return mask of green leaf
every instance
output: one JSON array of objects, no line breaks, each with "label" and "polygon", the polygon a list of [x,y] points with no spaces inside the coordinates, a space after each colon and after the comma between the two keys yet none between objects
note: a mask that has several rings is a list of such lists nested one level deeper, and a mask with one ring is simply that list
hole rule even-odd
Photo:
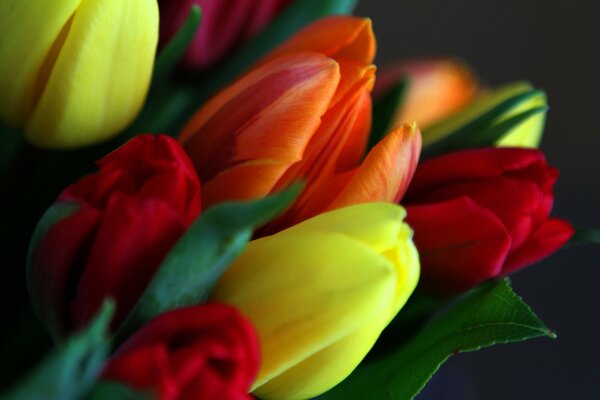
[{"label": "green leaf", "polygon": [[210,73],[203,75],[202,79],[195,82],[185,82],[185,84],[170,88],[167,93],[160,93],[156,95],[161,99],[160,107],[152,108],[143,114],[140,119],[130,131],[141,132],[162,132],[173,135],[177,134],[185,123],[196,110],[216,92],[234,80],[275,47],[283,42],[304,26],[316,20],[329,15],[340,14],[351,14],[357,4],[357,0],[322,0],[316,1],[296,0],[289,5],[270,23],[268,27],[253,39],[237,50],[227,59]]},{"label": "green leaf", "polygon": [[200,303],[206,300],[220,276],[242,251],[252,235],[253,230],[274,218],[292,203],[301,189],[301,185],[296,184],[277,194],[251,202],[233,202],[219,204],[202,213],[200,217],[170,251],[161,265],[153,279],[119,333],[118,338],[123,338],[147,321],[164,312],[178,307]]},{"label": "green leaf", "polygon": [[[545,94],[532,88],[529,84],[517,83],[500,88],[492,94],[481,98],[465,109],[423,131],[423,156],[429,157],[464,148],[491,146],[535,116],[543,113],[547,110]],[[536,131],[534,135],[540,135]],[[540,123],[539,129],[543,127]]]},{"label": "green leaf", "polygon": [[5,396],[0,396],[4,400],[63,400],[78,399],[89,390],[103,366],[105,360],[109,353],[110,347],[108,336],[108,328],[115,309],[114,301],[106,301],[94,320],[84,330],[70,338],[61,348],[56,350],[37,367],[34,371]]},{"label": "green leaf", "polygon": [[398,82],[392,87],[379,99],[374,103],[373,107],[372,130],[369,138],[368,149],[373,148],[376,144],[380,142],[393,126],[394,118],[396,113],[404,99],[405,93],[409,82],[405,79]]},{"label": "green leaf", "polygon": [[104,400],[108,399],[113,400],[149,400],[156,397],[149,393],[138,392],[129,387],[116,382],[103,381],[97,383],[92,389],[90,393],[86,396],[86,400]]},{"label": "green leaf", "polygon": [[366,398],[404,400],[412,399],[417,395],[440,366],[444,362],[452,355],[462,352],[474,351],[494,344],[516,342],[538,337],[556,337],[553,333],[538,319],[527,305],[512,291],[509,281],[506,279],[499,282],[490,282],[474,290],[463,297],[439,318],[433,320],[401,348],[382,357],[371,363],[361,365],[342,383],[324,395],[321,399],[361,399]]},{"label": "green leaf", "polygon": [[572,237],[568,243],[569,246],[575,245],[590,244],[600,244],[600,230],[596,229],[583,228],[579,227],[575,229],[575,233]]},{"label": "green leaf", "polygon": [[183,25],[177,33],[162,50],[158,56],[155,63],[153,77],[154,82],[159,82],[167,79],[178,63],[192,41],[200,25],[201,19],[201,11],[199,5],[194,4],[191,8],[189,13]]}]

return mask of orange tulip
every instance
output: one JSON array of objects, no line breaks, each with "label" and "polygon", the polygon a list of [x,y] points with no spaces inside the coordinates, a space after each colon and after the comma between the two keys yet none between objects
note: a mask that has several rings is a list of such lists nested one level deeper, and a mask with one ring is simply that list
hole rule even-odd
[{"label": "orange tulip", "polygon": [[433,59],[429,60],[416,60],[392,65],[384,69],[374,90],[375,99],[384,94],[386,90],[401,79],[407,79],[407,90],[402,105],[393,118],[396,123],[407,121],[415,121],[424,129],[459,110],[469,104],[474,100],[478,90],[478,85],[475,77],[468,67],[460,61],[452,59]]},{"label": "orange tulip", "polygon": [[415,124],[401,126],[388,134],[363,160],[371,123],[371,93],[375,77],[375,68],[372,64],[375,52],[375,43],[370,20],[339,16],[321,20],[309,26],[261,60],[256,67],[214,97],[195,114],[184,129],[180,138],[198,172],[203,185],[203,203],[207,206],[223,201],[261,198],[298,180],[306,182],[305,190],[289,211],[271,226],[271,231],[291,225],[330,209],[364,202],[397,201],[404,192],[416,166],[421,144],[420,134]]}]

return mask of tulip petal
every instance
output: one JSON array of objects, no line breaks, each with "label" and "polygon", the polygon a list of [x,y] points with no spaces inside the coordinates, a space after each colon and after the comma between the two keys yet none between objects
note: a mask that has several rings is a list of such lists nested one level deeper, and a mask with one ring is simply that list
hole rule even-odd
[{"label": "tulip petal", "polygon": [[82,204],[80,209],[76,213],[54,224],[40,241],[32,254],[31,269],[28,274],[29,289],[33,306],[40,318],[48,327],[54,338],[64,335],[69,328],[67,310],[67,300],[73,295],[74,287],[69,286],[81,271],[77,270],[81,249],[89,245],[93,237],[101,216],[97,210]]},{"label": "tulip petal", "polygon": [[507,258],[502,274],[509,274],[521,268],[541,260],[561,248],[574,235],[574,229],[568,222],[558,219],[549,219],[540,225],[531,235],[524,245],[511,252]]},{"label": "tulip petal", "polygon": [[398,110],[393,119],[395,125],[409,121],[415,121],[424,129],[453,113],[470,103],[474,98],[477,92],[477,82],[473,74],[467,66],[459,60],[449,59],[436,59],[432,60],[417,60],[384,68],[378,79],[374,94],[376,98],[382,95],[385,89],[402,79],[408,79],[408,90],[402,103],[402,107]]},{"label": "tulip petal", "polygon": [[[338,85],[340,77],[338,64],[331,59],[315,53],[298,53],[280,57],[256,69],[219,94],[197,112],[185,129],[180,137],[204,185],[204,202],[208,207],[221,199],[247,199],[266,196],[289,166],[301,160],[306,146],[319,126]],[[251,174],[258,174],[262,179],[258,185],[257,179],[243,179]],[[233,186],[228,182],[237,182]]]},{"label": "tulip petal", "polygon": [[545,158],[542,152],[534,149],[506,148],[500,149],[494,148],[486,148],[482,149],[468,150],[454,152],[431,159],[420,164],[416,172],[406,195],[408,200],[411,196],[419,195],[430,188],[456,181],[464,181],[465,179],[492,178],[501,176],[505,174],[517,173],[518,170],[530,167],[540,162],[545,162]]},{"label": "tulip petal", "polygon": [[38,76],[48,65],[52,65],[56,57],[56,53],[62,44],[66,32],[70,26],[70,21],[81,0],[68,0],[57,2],[49,7],[47,1],[43,0],[14,1],[0,1],[0,70],[0,118],[14,126],[23,126],[40,94]]},{"label": "tulip petal", "polygon": [[350,207],[346,207],[324,213],[315,218],[308,219],[285,230],[280,234],[295,234],[315,232],[323,232],[330,233],[343,232],[346,236],[364,243],[377,252],[385,252],[396,246],[398,239],[401,235],[402,225],[401,221],[406,217],[406,212],[403,208],[393,204],[372,202]]},{"label": "tulip petal", "polygon": [[158,37],[158,7],[156,2],[144,0],[86,0],[81,3],[73,17],[68,33],[36,106],[27,123],[25,134],[35,144],[46,147],[73,147],[105,139],[122,129],[134,119],[143,104],[149,85]]},{"label": "tulip petal", "polygon": [[[236,306],[251,320],[259,333],[263,357],[262,367],[254,387],[259,387],[289,369],[362,327],[376,315],[383,312],[386,316],[395,291],[395,268],[390,261],[362,243],[342,234],[315,232],[308,233],[288,232],[283,235],[268,237],[251,242],[243,254],[222,277],[215,290],[214,298]],[[325,377],[329,388],[344,377],[331,374]],[[358,360],[364,356],[364,349],[346,349],[350,352],[359,351]]]},{"label": "tulip petal", "polygon": [[371,20],[367,18],[361,18],[349,16],[331,16],[319,20],[307,26],[282,45],[270,53],[263,61],[269,60],[280,55],[300,51],[315,51],[338,60],[345,59],[364,64],[372,64],[375,55],[376,45]]},{"label": "tulip petal", "polygon": [[72,318],[76,328],[84,326],[99,308],[107,295],[119,300],[112,326],[119,326],[138,299],[154,274],[164,256],[183,233],[187,226],[182,217],[164,201],[143,198],[121,193],[115,193],[111,197],[107,205],[88,256],[87,263],[77,287],[77,292],[71,306]]},{"label": "tulip petal", "polygon": [[501,221],[490,211],[467,197],[462,197],[450,201],[428,205],[407,206],[407,223],[415,230],[414,241],[421,258],[423,283],[425,289],[433,293],[447,295],[461,292],[500,274],[511,244],[510,236]]},{"label": "tulip petal", "polygon": [[377,145],[371,150],[362,164],[356,171],[348,184],[328,207],[330,209],[340,208],[349,205],[367,202],[398,202],[408,187],[416,168],[418,162],[421,146],[421,136],[416,124],[400,126],[391,132]]}]

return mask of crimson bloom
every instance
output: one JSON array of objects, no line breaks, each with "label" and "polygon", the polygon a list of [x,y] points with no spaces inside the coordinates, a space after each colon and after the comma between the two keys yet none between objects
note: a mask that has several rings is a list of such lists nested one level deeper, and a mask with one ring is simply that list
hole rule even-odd
[{"label": "crimson bloom", "polygon": [[160,43],[164,45],[176,34],[183,24],[192,6],[197,3],[202,9],[202,24],[184,56],[183,65],[190,69],[199,70],[204,69],[217,62],[235,48],[264,28],[272,18],[288,4],[291,0],[159,0],[160,20]]},{"label": "crimson bloom", "polygon": [[75,211],[56,222],[37,240],[31,243],[28,278],[33,306],[55,337],[82,326],[96,313],[105,297],[109,296],[117,300],[116,325],[125,318],[149,282],[164,256],[199,214],[201,202],[199,180],[186,154],[176,141],[166,136],[139,135],[97,162],[100,171],[83,178],[66,188],[59,196],[55,206],[72,205]]},{"label": "crimson bloom", "polygon": [[103,379],[120,381],[141,390],[153,390],[161,400],[198,399],[240,400],[252,398],[248,393],[258,372],[260,355],[257,336],[251,324],[234,308],[226,305],[214,303],[177,309],[163,314],[152,320],[126,341],[109,361],[103,373]]},{"label": "crimson bloom", "polygon": [[415,232],[414,240],[420,254],[422,266],[422,284],[425,289],[436,294],[445,295],[457,293],[468,289],[488,279],[514,272],[549,255],[566,243],[573,233],[573,229],[567,222],[549,217],[553,202],[553,188],[559,172],[547,164],[542,153],[538,150],[517,148],[487,148],[456,152],[432,159],[419,165],[403,201],[408,213],[407,221]]}]

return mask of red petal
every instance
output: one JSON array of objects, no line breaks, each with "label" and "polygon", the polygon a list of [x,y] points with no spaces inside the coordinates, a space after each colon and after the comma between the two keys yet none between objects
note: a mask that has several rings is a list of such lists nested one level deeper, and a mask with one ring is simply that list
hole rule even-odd
[{"label": "red petal", "polygon": [[560,248],[567,243],[574,233],[574,230],[570,224],[565,221],[557,219],[549,219],[538,227],[523,245],[510,253],[507,259],[503,270],[503,274],[509,274],[513,272],[538,261],[548,256]]},{"label": "red petal", "polygon": [[446,202],[428,205],[407,206],[407,222],[414,230],[414,241],[420,254],[422,270],[421,283],[426,290],[439,295],[447,295],[462,292],[500,274],[509,250],[511,241],[508,233],[501,222],[493,213],[466,197],[463,197]]}]

